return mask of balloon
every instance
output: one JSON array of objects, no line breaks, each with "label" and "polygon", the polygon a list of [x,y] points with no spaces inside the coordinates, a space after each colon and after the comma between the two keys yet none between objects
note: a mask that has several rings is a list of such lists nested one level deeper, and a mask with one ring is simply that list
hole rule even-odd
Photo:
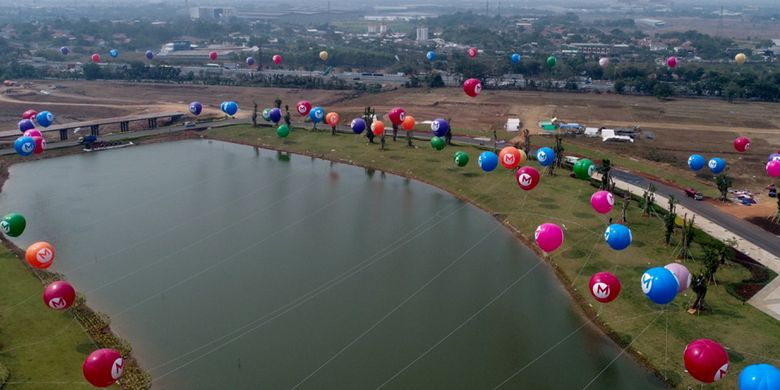
[{"label": "balloon", "polygon": [[704,383],[710,383],[721,380],[727,374],[729,366],[729,361],[727,352],[721,345],[714,341],[709,339],[699,339],[693,341],[687,345],[684,351],[684,365],[689,374],[694,378]]},{"label": "balloon", "polygon": [[688,161],[688,165],[692,170],[697,171],[704,167],[706,161],[705,158],[697,154],[694,154],[689,157]]},{"label": "balloon", "polygon": [[672,301],[675,297],[679,286],[677,280],[674,275],[669,269],[661,267],[655,267],[646,271],[641,278],[641,287],[644,294],[654,303],[664,305]]},{"label": "balloon", "polygon": [[573,170],[577,178],[585,180],[589,179],[592,175],[595,172],[596,168],[592,161],[588,159],[579,159],[574,165]]},{"label": "balloon", "polygon": [[467,165],[469,161],[469,157],[467,153],[461,151],[457,151],[454,155],[454,159],[455,163],[458,167],[463,167]]},{"label": "balloon", "polygon": [[371,129],[372,133],[376,136],[380,136],[384,134],[385,126],[383,122],[378,120],[374,120],[371,125]]},{"label": "balloon", "polygon": [[68,55],[70,51],[68,47],[62,46],[60,49],[61,54],[66,55]]},{"label": "balloon", "polygon": [[726,165],[726,163],[723,159],[715,157],[715,158],[710,159],[708,163],[708,166],[710,170],[713,174],[717,174],[721,172],[725,169]]},{"label": "balloon", "polygon": [[739,137],[734,140],[734,148],[739,152],[745,152],[749,150],[750,145],[750,141],[751,140],[746,137]]},{"label": "balloon", "polygon": [[537,227],[535,234],[535,240],[538,246],[546,253],[550,253],[558,249],[562,244],[564,240],[564,235],[562,229],[558,225],[550,223],[544,223]]},{"label": "balloon", "polygon": [[286,138],[289,135],[290,131],[289,127],[285,124],[281,124],[277,129],[276,132],[278,137],[282,138]]},{"label": "balloon", "polygon": [[37,111],[30,109],[28,110],[26,110],[22,115],[22,119],[27,119],[34,120],[36,115],[37,115]]},{"label": "balloon", "polygon": [[769,155],[768,160],[769,161],[780,161],[780,153],[773,153]]},{"label": "balloon", "polygon": [[617,298],[621,289],[621,284],[618,278],[610,272],[599,272],[591,276],[589,283],[590,294],[598,301],[604,303],[610,302]]},{"label": "balloon", "polygon": [[43,135],[39,130],[35,129],[31,129],[26,131],[23,133],[23,136],[32,137],[43,137]]},{"label": "balloon", "polygon": [[449,125],[447,121],[441,118],[439,118],[434,120],[431,124],[431,128],[435,136],[444,137],[449,130]]},{"label": "balloon", "polygon": [[35,141],[32,137],[26,136],[21,137],[17,138],[14,144],[14,148],[17,153],[22,156],[28,156],[32,154],[35,150]]},{"label": "balloon", "polygon": [[671,56],[667,58],[667,66],[670,68],[674,68],[677,66],[678,62],[677,58],[673,56]]},{"label": "balloon", "polygon": [[101,58],[99,54],[95,53],[91,55],[91,61],[95,63],[99,63],[101,60]]},{"label": "balloon", "polygon": [[281,64],[282,60],[282,56],[277,54],[278,55],[274,55],[272,58],[273,63],[277,65]]},{"label": "balloon", "polygon": [[109,51],[109,55],[113,58],[114,58],[118,57],[119,53],[116,49],[112,49]]},{"label": "balloon", "polygon": [[261,114],[262,118],[266,121],[270,121],[271,120],[270,115],[271,108],[264,108]]},{"label": "balloon", "polygon": [[86,359],[83,364],[82,368],[85,379],[94,386],[99,387],[108,387],[115,383],[121,376],[125,367],[125,363],[121,355],[117,350],[104,348],[92,352]]},{"label": "balloon", "polygon": [[199,116],[202,111],[202,105],[200,102],[194,101],[189,104],[189,110],[192,114],[197,116],[198,114]]},{"label": "balloon", "polygon": [[430,141],[432,148],[438,151],[439,151],[445,148],[446,144],[445,140],[442,138],[433,136]]},{"label": "balloon", "polygon": [[557,60],[556,57],[551,55],[547,58],[546,62],[549,67],[553,67],[557,64]]},{"label": "balloon", "polygon": [[282,114],[280,109],[275,107],[276,108],[272,108],[269,112],[269,119],[274,123],[278,123],[281,119],[282,118]]},{"label": "balloon", "polygon": [[433,61],[436,60],[437,56],[437,54],[433,51],[429,51],[426,53],[426,57],[429,61]]},{"label": "balloon", "polygon": [[689,288],[692,281],[691,275],[688,269],[683,265],[679,263],[670,263],[663,267],[669,270],[673,274],[678,285],[677,293],[681,293],[688,288]]},{"label": "balloon", "polygon": [[214,51],[211,51],[209,54],[209,59],[213,61],[217,60],[218,56],[218,53]]},{"label": "balloon", "polygon": [[222,107],[221,107],[223,112],[230,116],[234,116],[237,112],[239,108],[238,104],[234,101],[226,101],[228,102],[224,102]]},{"label": "balloon", "polygon": [[75,290],[70,283],[63,281],[58,281],[51,283],[44,289],[43,300],[46,305],[52,309],[57,310],[65,310],[72,306],[75,302],[76,295]]},{"label": "balloon", "polygon": [[740,374],[738,382],[740,390],[771,390],[780,389],[780,370],[773,366],[768,364],[756,364],[745,367]]},{"label": "balloon", "polygon": [[595,211],[601,214],[606,214],[612,211],[614,204],[614,196],[610,192],[601,190],[594,193],[591,197],[591,205]]},{"label": "balloon", "polygon": [[247,57],[245,61],[246,61],[246,64],[250,66],[254,65],[255,61],[253,57],[249,56],[251,57]]},{"label": "balloon", "polygon": [[556,159],[556,155],[552,148],[547,147],[543,147],[538,149],[536,153],[536,159],[542,166],[546,167],[552,164]]},{"label": "balloon", "polygon": [[780,160],[775,160],[767,163],[766,168],[767,174],[771,177],[780,177]]},{"label": "balloon", "polygon": [[481,153],[478,159],[478,164],[481,169],[486,172],[494,171],[498,164],[498,156],[494,152],[486,151]]},{"label": "balloon", "polygon": [[297,112],[302,116],[304,116],[308,115],[311,110],[312,106],[309,101],[302,100],[297,103],[296,108]]},{"label": "balloon", "polygon": [[148,49],[145,53],[145,56],[147,60],[152,60],[154,58],[154,54],[153,51],[149,50]]},{"label": "balloon", "polygon": [[474,78],[470,78],[465,81],[463,85],[463,89],[466,94],[471,97],[475,97],[480,94],[482,89],[482,85],[479,80]]},{"label": "balloon", "polygon": [[630,229],[624,225],[616,224],[611,224],[605,231],[604,236],[605,240],[610,247],[615,250],[623,250],[627,248],[631,243],[632,239],[632,235]]},{"label": "balloon", "polygon": [[29,265],[35,268],[42,269],[46,269],[51,266],[55,258],[55,254],[54,247],[50,244],[46,242],[36,242],[28,247],[25,253],[25,258]]},{"label": "balloon", "polygon": [[39,136],[35,136],[31,138],[34,140],[35,144],[34,154],[42,154],[46,147],[46,143],[44,138]]},{"label": "balloon", "polygon": [[17,237],[21,235],[26,227],[26,220],[21,214],[15,213],[10,213],[5,215],[0,223],[0,229],[7,235],[11,237]]},{"label": "balloon", "polygon": [[320,59],[323,61],[327,61],[329,55],[327,51],[321,51],[319,54]]},{"label": "balloon", "polygon": [[521,168],[517,170],[516,175],[516,180],[521,189],[528,191],[533,189],[539,184],[540,180],[540,174],[535,168],[528,166]]},{"label": "balloon", "polygon": [[603,57],[599,59],[599,62],[598,62],[601,67],[605,67],[609,65],[609,58],[605,57]]},{"label": "balloon", "polygon": [[746,59],[746,55],[742,53],[738,53],[735,57],[735,62],[740,65],[745,63],[747,58]]},{"label": "balloon", "polygon": [[340,120],[340,117],[338,113],[335,112],[331,112],[326,115],[325,119],[327,123],[327,124],[333,127],[337,126]]},{"label": "balloon", "polygon": [[35,125],[31,119],[22,119],[22,120],[18,122],[18,127],[21,133],[31,129],[35,128]]},{"label": "balloon", "polygon": [[416,125],[416,121],[415,118],[410,115],[405,115],[405,116],[401,124],[401,126],[405,131],[409,131],[413,130],[415,125]]},{"label": "balloon", "polygon": [[477,48],[473,47],[471,48],[469,48],[467,53],[470,58],[474,58],[477,57],[478,53],[478,52]]},{"label": "balloon", "polygon": [[400,107],[396,107],[392,109],[391,109],[388,114],[388,119],[389,117],[391,123],[395,126],[399,126],[404,121],[406,113],[404,109]]},{"label": "balloon", "polygon": [[514,64],[520,63],[521,59],[521,55],[517,53],[515,53],[511,55],[511,59],[512,63],[516,63]]},{"label": "balloon", "polygon": [[40,125],[44,127],[48,127],[49,126],[53,123],[54,119],[54,117],[52,113],[48,111],[42,111],[36,115],[36,122]]},{"label": "balloon", "polygon": [[525,159],[524,153],[516,148],[511,146],[507,146],[502,149],[499,153],[499,160],[502,166],[507,169],[514,169],[522,163]]},{"label": "balloon", "polygon": [[355,134],[361,134],[366,128],[366,123],[364,119],[360,118],[356,118],[351,121],[350,127]]},{"label": "balloon", "polygon": [[325,116],[325,112],[323,108],[321,107],[313,107],[309,113],[309,116],[312,122],[317,123],[321,122],[323,121]]}]

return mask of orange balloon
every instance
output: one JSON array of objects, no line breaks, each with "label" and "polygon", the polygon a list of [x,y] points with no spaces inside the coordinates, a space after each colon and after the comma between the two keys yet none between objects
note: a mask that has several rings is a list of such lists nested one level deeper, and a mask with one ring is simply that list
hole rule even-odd
[{"label": "orange balloon", "polygon": [[520,165],[525,159],[524,152],[522,152],[516,148],[511,146],[507,146],[500,151],[499,156],[499,160],[502,165],[503,166],[508,169],[513,169]]},{"label": "orange balloon", "polygon": [[384,132],[385,127],[383,122],[378,120],[374,120],[371,126],[371,129],[375,136],[381,136]]},{"label": "orange balloon", "polygon": [[55,258],[55,254],[54,247],[47,242],[36,242],[29,246],[26,251],[25,256],[26,260],[30,266],[40,269],[46,269],[51,266]]},{"label": "orange balloon", "polygon": [[340,118],[339,114],[335,112],[331,112],[327,114],[325,119],[327,123],[331,126],[335,126],[339,124]]},{"label": "orange balloon", "polygon": [[413,130],[414,127],[416,123],[415,118],[410,115],[406,115],[401,125],[404,130],[409,131]]}]

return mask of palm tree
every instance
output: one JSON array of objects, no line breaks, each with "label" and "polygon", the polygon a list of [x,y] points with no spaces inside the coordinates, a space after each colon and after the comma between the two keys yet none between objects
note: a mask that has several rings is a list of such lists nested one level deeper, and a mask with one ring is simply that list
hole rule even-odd
[{"label": "palm tree", "polygon": [[677,216],[676,211],[676,200],[673,195],[669,195],[669,208],[664,218],[665,226],[665,232],[664,236],[666,245],[670,245],[672,235],[674,231]]}]

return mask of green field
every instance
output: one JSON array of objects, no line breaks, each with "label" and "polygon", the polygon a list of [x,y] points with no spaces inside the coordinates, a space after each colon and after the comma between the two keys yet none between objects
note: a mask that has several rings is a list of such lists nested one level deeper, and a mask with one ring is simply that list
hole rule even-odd
[{"label": "green field", "polygon": [[[416,141],[417,149],[408,149],[403,141],[389,142],[387,151],[379,151],[376,145],[366,145],[364,137],[340,134],[334,137],[328,132],[313,133],[296,128],[287,139],[277,138],[273,129],[237,126],[206,131],[208,137],[307,154],[409,176],[438,186],[487,210],[516,229],[524,238],[532,237],[536,227],[542,222],[555,222],[566,226],[566,242],[549,260],[557,269],[562,281],[591,316],[595,314],[622,345],[631,345],[636,356],[645,359],[679,389],[698,384],[683,370],[682,351],[687,343],[698,338],[712,338],[730,349],[731,371],[724,381],[708,388],[734,389],[741,367],[757,363],[776,363],[780,352],[780,323],[727,292],[728,287],[750,278],[750,273],[738,264],[726,263],[717,273],[718,284],[710,286],[707,298],[711,310],[698,316],[685,312],[695,295],[688,290],[666,307],[655,305],[643,296],[639,281],[644,270],[653,266],[662,266],[675,260],[678,248],[663,246],[663,222],[657,217],[642,217],[636,203],[629,208],[628,223],[635,237],[632,246],[623,252],[612,251],[601,238],[609,216],[598,215],[590,208],[589,199],[594,190],[587,182],[570,178],[565,170],[557,176],[544,176],[540,185],[530,192],[523,192],[515,183],[514,174],[500,167],[495,172],[483,173],[476,164],[479,151],[471,147],[448,147],[440,152],[434,151],[427,142]],[[600,304],[590,297],[587,286],[590,275],[599,271],[611,271],[621,279],[623,286],[620,297],[612,303]],[[466,168],[454,166],[452,155],[457,150],[466,151],[472,159]],[[703,268],[700,262],[693,261],[685,264],[694,274]],[[613,156],[591,155],[596,159],[608,157],[622,166],[622,160]],[[610,216],[619,219],[619,207]],[[570,152],[577,150],[565,145]]]}]

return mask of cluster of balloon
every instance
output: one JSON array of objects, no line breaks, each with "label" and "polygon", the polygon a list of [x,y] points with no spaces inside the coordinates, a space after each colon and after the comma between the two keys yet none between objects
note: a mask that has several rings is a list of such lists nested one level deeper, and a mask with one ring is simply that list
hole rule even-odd
[{"label": "cluster of balloon", "polygon": [[520,54],[516,53],[513,53],[510,58],[511,58],[512,63],[516,63],[514,64],[520,63],[522,58]]},{"label": "cluster of balloon", "polygon": [[255,60],[252,56],[246,58],[246,64],[249,66],[251,66],[255,64]]},{"label": "cluster of balloon", "polygon": [[239,108],[238,104],[234,101],[227,101],[222,103],[220,107],[222,112],[230,116],[233,116],[238,112]]},{"label": "cluster of balloon", "polygon": [[60,53],[63,55],[68,55],[70,52],[69,48],[64,46],[60,48]]},{"label": "cluster of balloon", "polygon": [[311,109],[309,113],[310,120],[314,123],[319,123],[323,121],[325,116],[325,110],[321,107],[318,106]]},{"label": "cluster of balloon", "polygon": [[145,53],[145,58],[148,60],[152,60],[154,58],[154,54],[151,50],[147,50]]},{"label": "cluster of balloon", "polygon": [[35,116],[35,120],[38,124],[39,125],[45,128],[46,127],[50,126],[54,121],[54,116],[51,112],[47,111],[42,111]]},{"label": "cluster of balloon", "polygon": [[677,292],[678,294],[681,293],[690,287],[692,281],[692,277],[688,269],[683,265],[679,263],[670,263],[663,267],[672,273],[678,285]]},{"label": "cluster of balloon", "polygon": [[278,123],[282,118],[282,116],[281,109],[276,107],[269,111],[269,119],[274,123]]},{"label": "cluster of balloon", "polygon": [[766,165],[766,169],[767,173],[769,176],[774,178],[776,177],[780,177],[780,160],[772,160],[774,161],[769,161]]},{"label": "cluster of balloon", "polygon": [[490,172],[496,169],[498,165],[498,156],[493,152],[489,151],[485,151],[480,154],[478,158],[478,164],[481,169],[485,172]]},{"label": "cluster of balloon", "polygon": [[38,269],[46,269],[51,266],[55,258],[55,254],[54,247],[50,244],[46,242],[37,242],[30,245],[25,252],[25,258],[29,265]]},{"label": "cluster of balloon", "polygon": [[202,105],[199,101],[194,101],[189,104],[189,110],[192,114],[197,116],[201,114],[202,110]]},{"label": "cluster of balloon", "polygon": [[281,64],[282,60],[282,56],[277,54],[272,57],[272,59],[273,63],[277,65]]},{"label": "cluster of balloon", "polygon": [[366,127],[366,123],[364,119],[362,118],[356,118],[351,121],[350,127],[355,134],[362,134],[364,130],[365,132]]},{"label": "cluster of balloon", "polygon": [[736,150],[741,153],[743,153],[749,150],[750,144],[750,139],[746,137],[737,137],[733,142],[735,150]]},{"label": "cluster of balloon", "polygon": [[333,127],[337,126],[340,121],[340,117],[338,113],[336,112],[330,112],[326,115],[325,120],[328,125]]},{"label": "cluster of balloon", "polygon": [[463,85],[463,89],[466,94],[471,97],[475,97],[481,93],[482,87],[481,81],[475,78],[471,78],[466,80],[465,80]]},{"label": "cluster of balloon", "polygon": [[113,58],[117,58],[119,54],[119,53],[116,49],[113,49],[109,50],[109,55]]},{"label": "cluster of balloon", "polygon": [[404,120],[406,116],[405,110],[401,107],[393,107],[388,113],[388,117],[390,121],[393,126],[397,126],[401,125]]},{"label": "cluster of balloon", "polygon": [[604,233],[605,240],[610,247],[615,250],[624,250],[631,244],[632,240],[632,236],[631,232],[629,228],[623,225],[619,224],[612,224],[607,227]]},{"label": "cluster of balloon", "polygon": [[727,374],[729,366],[729,361],[727,351],[718,343],[709,339],[697,339],[688,344],[684,351],[684,365],[689,374],[694,378],[703,383],[712,383],[720,380]]},{"label": "cluster of balloon", "polygon": [[538,149],[536,153],[536,158],[540,165],[546,167],[550,165],[555,161],[557,156],[553,149],[547,147],[543,147]]},{"label": "cluster of balloon", "polygon": [[768,364],[756,364],[745,367],[740,374],[738,382],[740,390],[763,390],[780,389],[780,370],[773,366]]},{"label": "cluster of balloon", "polygon": [[735,55],[735,62],[740,65],[744,64],[745,63],[747,58],[745,54],[741,53],[739,53]]},{"label": "cluster of balloon", "polygon": [[211,51],[209,54],[209,58],[212,62],[213,61],[217,60],[218,56],[218,53],[215,51]]},{"label": "cluster of balloon", "polygon": [[522,163],[527,159],[524,152],[512,146],[507,146],[502,149],[499,153],[499,160],[502,166],[507,169],[515,169]]},{"label": "cluster of balloon", "polygon": [[56,310],[65,310],[71,307],[75,303],[76,295],[75,290],[71,284],[65,281],[57,281],[49,284],[45,289],[43,295],[43,302],[50,308]]},{"label": "cluster of balloon", "polygon": [[321,51],[319,54],[319,58],[323,61],[327,61],[329,57],[329,55],[327,51]]},{"label": "cluster of balloon", "polygon": [[618,297],[622,286],[618,278],[610,272],[599,272],[591,276],[589,283],[590,294],[598,301],[604,303],[608,303],[614,300]]},{"label": "cluster of balloon", "polygon": [[19,131],[23,133],[28,130],[36,128],[35,127],[35,125],[31,119],[23,119],[18,122],[18,125]]},{"label": "cluster of balloon", "polygon": [[99,54],[97,53],[95,53],[91,55],[91,60],[93,63],[97,63],[101,62],[101,58]]},{"label": "cluster of balloon", "polygon": [[474,47],[472,47],[468,49],[467,53],[470,58],[473,58],[477,57],[478,53],[478,49]]},{"label": "cluster of balloon", "polygon": [[383,122],[379,120],[373,120],[371,126],[371,132],[376,136],[381,136],[384,134],[385,126]]},{"label": "cluster of balloon", "polygon": [[431,122],[431,129],[435,136],[440,137],[444,137],[449,130],[449,125],[446,119],[438,118]]},{"label": "cluster of balloon", "polygon": [[405,115],[405,116],[401,124],[401,126],[405,131],[409,131],[413,130],[415,125],[416,125],[416,121],[415,118],[410,115]]},{"label": "cluster of balloon", "polygon": [[446,145],[446,143],[444,139],[439,137],[432,137],[431,140],[431,144],[432,148],[438,151],[440,151],[444,149]]},{"label": "cluster of balloon", "polygon": [[705,158],[697,154],[692,154],[688,159],[688,164],[689,168],[695,171],[697,171],[703,168],[706,162]]},{"label": "cluster of balloon", "polygon": [[678,61],[676,57],[674,56],[670,56],[669,58],[668,56],[666,63],[669,68],[674,68],[678,65]]},{"label": "cluster of balloon", "polygon": [[594,193],[591,197],[591,205],[595,211],[601,214],[606,214],[612,211],[614,206],[614,196],[610,192],[601,190]]},{"label": "cluster of balloon", "polygon": [[454,160],[455,164],[459,167],[463,167],[467,165],[469,161],[469,157],[467,153],[462,151],[456,151],[454,154]]},{"label": "cluster of balloon", "polygon": [[521,189],[528,191],[534,188],[539,184],[541,177],[540,173],[534,167],[526,166],[521,168],[516,171],[516,180]]},{"label": "cluster of balloon", "polygon": [[11,237],[19,237],[24,231],[26,227],[26,219],[21,214],[15,213],[10,213],[5,215],[0,223],[0,229],[7,235]]},{"label": "cluster of balloon", "polygon": [[281,124],[283,125],[278,126],[277,131],[276,129],[277,136],[281,138],[285,138],[289,135],[290,131],[289,127],[285,124]]},{"label": "cluster of balloon", "polygon": [[310,102],[303,100],[298,102],[296,106],[296,111],[300,114],[298,115],[304,116],[308,115],[311,110],[312,106]]},{"label": "cluster of balloon", "polygon": [[559,248],[563,244],[564,238],[563,230],[558,225],[551,223],[544,223],[539,225],[535,231],[535,240],[537,244],[544,252],[549,253],[553,252]]},{"label": "cluster of balloon", "polygon": [[573,170],[576,178],[586,180],[592,176],[596,169],[596,167],[591,160],[587,159],[579,159],[574,165]]},{"label": "cluster of balloon", "polygon": [[428,61],[435,61],[437,57],[437,56],[436,52],[432,51],[429,51],[426,53],[426,57]]},{"label": "cluster of balloon", "polygon": [[548,57],[546,61],[547,66],[552,68],[553,67],[557,64],[557,60],[556,57],[551,55],[551,56]]},{"label": "cluster of balloon", "polygon": [[710,159],[708,163],[708,167],[713,174],[718,174],[722,172],[726,167],[726,161],[720,158],[716,157],[711,159]]},{"label": "cluster of balloon", "polygon": [[606,67],[608,66],[610,61],[609,58],[605,57],[601,57],[598,62],[600,67]]},{"label": "cluster of balloon", "polygon": [[679,286],[677,279],[669,269],[662,267],[654,267],[646,271],[641,278],[641,287],[644,294],[654,303],[663,305],[667,304],[673,300],[677,294]]},{"label": "cluster of balloon", "polygon": [[124,367],[124,361],[120,353],[116,350],[107,348],[94,351],[86,358],[83,364],[82,369],[85,379],[94,386],[99,387],[107,387],[112,385],[121,377]]}]

